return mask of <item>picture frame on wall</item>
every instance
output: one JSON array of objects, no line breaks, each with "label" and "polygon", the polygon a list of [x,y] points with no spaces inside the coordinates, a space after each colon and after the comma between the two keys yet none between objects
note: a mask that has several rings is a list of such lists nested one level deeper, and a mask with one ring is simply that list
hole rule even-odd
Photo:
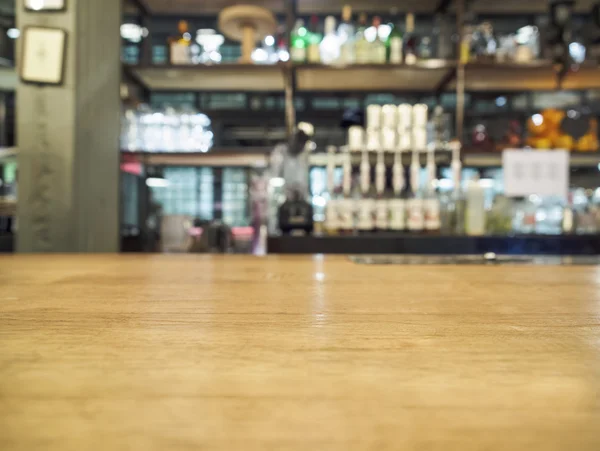
[{"label": "picture frame on wall", "polygon": [[62,85],[64,80],[67,39],[67,33],[64,29],[35,26],[28,26],[23,29],[22,38],[23,40],[21,52],[20,78],[25,83],[44,85]]},{"label": "picture frame on wall", "polygon": [[25,10],[32,12],[57,12],[66,10],[66,4],[67,0],[24,0]]}]

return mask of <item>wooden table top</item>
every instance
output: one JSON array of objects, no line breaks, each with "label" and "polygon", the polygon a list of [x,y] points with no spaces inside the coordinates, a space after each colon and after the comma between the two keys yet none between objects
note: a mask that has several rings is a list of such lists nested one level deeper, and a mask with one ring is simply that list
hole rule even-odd
[{"label": "wooden table top", "polygon": [[600,267],[360,266],[340,257],[144,256],[0,256],[0,450],[341,450],[498,450],[507,451],[600,450]]}]

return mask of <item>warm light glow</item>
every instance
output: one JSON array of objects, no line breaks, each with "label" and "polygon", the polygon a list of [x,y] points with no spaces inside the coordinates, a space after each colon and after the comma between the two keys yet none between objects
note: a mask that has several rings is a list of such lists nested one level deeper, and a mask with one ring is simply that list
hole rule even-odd
[{"label": "warm light glow", "polygon": [[20,37],[20,30],[16,28],[11,28],[7,30],[7,36],[12,39],[16,39]]},{"label": "warm light glow", "polygon": [[268,54],[265,50],[261,48],[257,48],[252,52],[251,59],[256,62],[259,63],[263,63],[267,61],[268,59]]},{"label": "warm light glow", "polygon": [[276,178],[272,178],[270,181],[271,186],[278,188],[282,187],[285,185],[285,181],[283,178],[279,177],[274,177]]},{"label": "warm light glow", "polygon": [[151,177],[146,179],[146,184],[148,187],[157,188],[164,188],[169,186],[170,184],[168,180],[163,178],[157,178]]},{"label": "warm light glow", "polygon": [[536,114],[532,116],[532,120],[533,122],[536,126],[540,126],[543,122],[543,116],[540,114]]},{"label": "warm light glow", "polygon": [[[134,43],[140,43],[144,34],[144,29],[138,25],[130,23],[126,23],[121,25],[120,29],[120,33],[122,38]],[[147,29],[146,32],[147,35]]]},{"label": "warm light glow", "polygon": [[290,57],[289,53],[287,50],[283,50],[283,49],[278,51],[278,57],[279,61],[284,62],[285,62],[289,61]]},{"label": "warm light glow", "polygon": [[30,8],[37,11],[41,10],[44,6],[44,0],[30,0],[29,5]]},{"label": "warm light glow", "polygon": [[367,28],[364,33],[365,39],[369,42],[374,42],[377,36],[377,30],[375,27],[371,26],[372,27]]},{"label": "warm light glow", "polygon": [[326,204],[326,199],[323,197],[318,195],[313,197],[313,205],[314,205],[318,207],[324,207]]},{"label": "warm light glow", "polygon": [[389,36],[391,34],[392,28],[390,25],[386,24],[382,24],[381,26],[380,24],[378,31],[378,35],[380,39],[385,41]]},{"label": "warm light glow", "polygon": [[479,183],[482,188],[492,188],[494,185],[494,180],[492,179],[486,178],[482,178],[484,179],[480,179]]}]

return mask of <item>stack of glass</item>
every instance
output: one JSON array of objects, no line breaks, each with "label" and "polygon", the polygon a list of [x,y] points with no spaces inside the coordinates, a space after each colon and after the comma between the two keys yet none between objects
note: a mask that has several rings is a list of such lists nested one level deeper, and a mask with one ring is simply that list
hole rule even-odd
[{"label": "stack of glass", "polygon": [[213,146],[213,134],[211,130],[211,122],[208,116],[189,107],[178,110],[168,107],[159,110],[150,108],[145,104],[138,108],[125,110],[122,117],[121,142],[121,150],[135,152],[208,152]]}]

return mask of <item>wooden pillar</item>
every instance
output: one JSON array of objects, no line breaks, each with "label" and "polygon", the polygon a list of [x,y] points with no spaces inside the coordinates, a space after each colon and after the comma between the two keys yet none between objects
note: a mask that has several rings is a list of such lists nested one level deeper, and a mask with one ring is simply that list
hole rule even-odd
[{"label": "wooden pillar", "polygon": [[66,12],[31,12],[24,9],[24,0],[16,0],[17,25],[23,33],[25,26],[41,26],[63,28],[68,34],[64,86],[40,86],[18,83],[16,109],[17,142],[19,163],[17,252],[115,252],[119,250],[119,152],[120,106],[119,89],[121,73],[120,54],[121,0],[68,0]]}]

